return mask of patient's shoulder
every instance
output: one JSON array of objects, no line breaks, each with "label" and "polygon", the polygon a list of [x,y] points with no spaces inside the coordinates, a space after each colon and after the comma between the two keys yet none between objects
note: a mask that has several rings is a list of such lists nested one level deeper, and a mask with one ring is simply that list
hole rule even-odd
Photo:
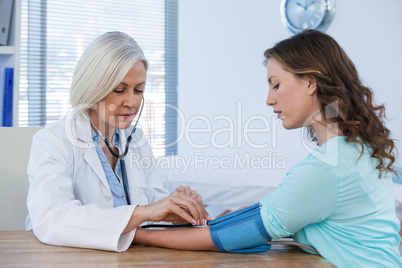
[{"label": "patient's shoulder", "polygon": [[295,180],[299,182],[306,183],[315,183],[318,181],[327,181],[331,180],[335,183],[339,182],[338,181],[338,176],[334,167],[324,161],[316,158],[312,155],[309,155],[308,157],[291,167],[288,172],[285,179],[290,180]]}]

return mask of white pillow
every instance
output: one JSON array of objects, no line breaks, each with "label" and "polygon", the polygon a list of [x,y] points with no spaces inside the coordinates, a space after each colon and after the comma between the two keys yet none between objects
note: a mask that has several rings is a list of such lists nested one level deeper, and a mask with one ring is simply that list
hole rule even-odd
[{"label": "white pillow", "polygon": [[187,167],[173,164],[181,157],[175,156],[165,157],[164,161],[171,161],[169,165],[159,165],[156,171],[161,179],[165,188],[172,192],[179,186],[189,186],[203,196],[203,200],[204,204],[218,206],[228,209],[233,210],[245,205],[250,205],[258,202],[269,195],[273,191],[277,188],[283,177],[285,176],[286,170],[272,169],[250,169],[214,168],[210,166],[206,167],[198,165],[191,160]]}]

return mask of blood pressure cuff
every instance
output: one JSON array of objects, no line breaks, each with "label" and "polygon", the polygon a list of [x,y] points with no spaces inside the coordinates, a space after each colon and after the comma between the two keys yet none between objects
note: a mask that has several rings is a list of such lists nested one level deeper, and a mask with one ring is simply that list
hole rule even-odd
[{"label": "blood pressure cuff", "polygon": [[255,253],[269,250],[271,246],[266,244],[268,242],[272,240],[266,230],[263,223],[260,212],[260,203],[256,204],[228,214],[209,222],[210,229],[210,233],[213,243],[220,252],[243,253]]}]

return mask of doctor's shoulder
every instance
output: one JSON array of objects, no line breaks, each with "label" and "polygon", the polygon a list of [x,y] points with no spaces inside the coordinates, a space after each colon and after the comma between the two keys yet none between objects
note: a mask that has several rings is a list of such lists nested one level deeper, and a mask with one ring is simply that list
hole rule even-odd
[{"label": "doctor's shoulder", "polygon": [[74,156],[74,150],[70,144],[66,139],[63,134],[64,131],[62,126],[64,125],[62,121],[58,120],[58,121],[48,124],[42,129],[40,130],[33,136],[29,161],[28,168],[31,172],[33,174],[37,172],[41,169],[48,163],[72,163]]},{"label": "doctor's shoulder", "polygon": [[58,120],[54,122],[47,124],[44,128],[40,130],[33,136],[32,143],[32,148],[38,149],[41,151],[55,151],[60,153],[68,151],[73,150],[74,144],[77,144],[77,139],[71,137],[71,132],[66,125],[65,121],[65,117],[63,117]]},{"label": "doctor's shoulder", "polygon": [[62,124],[63,118],[60,119],[54,122],[46,124],[44,127],[37,132],[35,134],[33,137],[33,141],[38,141],[45,142],[49,140],[49,139],[53,139],[53,137],[57,137],[61,139],[63,138],[62,136],[63,131],[61,128]]}]

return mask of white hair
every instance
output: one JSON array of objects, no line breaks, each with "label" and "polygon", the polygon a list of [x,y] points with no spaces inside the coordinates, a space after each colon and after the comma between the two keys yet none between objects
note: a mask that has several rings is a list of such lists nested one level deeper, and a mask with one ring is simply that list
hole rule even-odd
[{"label": "white hair", "polygon": [[100,36],[93,40],[84,52],[77,64],[74,71],[72,82],[70,89],[70,102],[73,107],[85,107],[85,109],[78,109],[82,112],[87,111],[91,106],[97,103],[104,98],[118,86],[127,74],[130,69],[139,61],[143,61],[146,71],[148,68],[148,63],[141,49],[132,37],[124,33],[115,31],[117,32],[108,32]]}]

